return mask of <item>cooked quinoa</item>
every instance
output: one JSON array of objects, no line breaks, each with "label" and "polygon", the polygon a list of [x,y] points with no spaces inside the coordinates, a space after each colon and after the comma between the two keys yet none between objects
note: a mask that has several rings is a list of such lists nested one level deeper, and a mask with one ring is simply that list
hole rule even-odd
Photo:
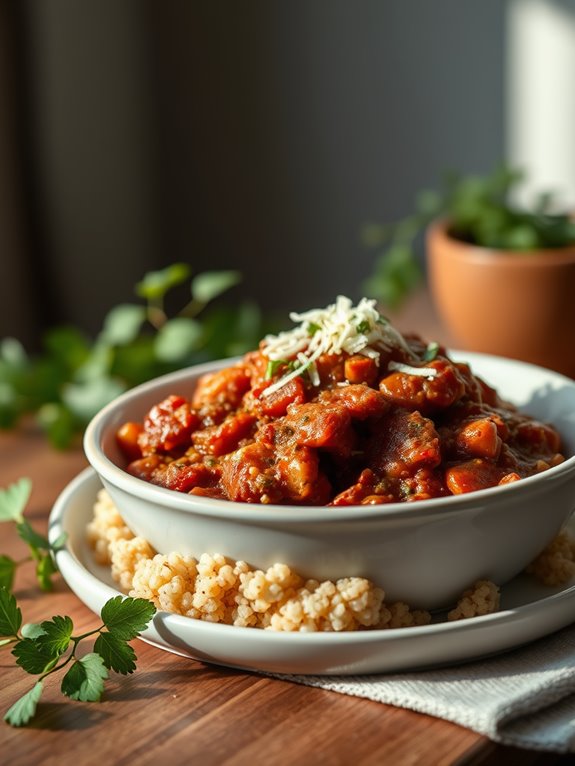
[{"label": "cooked quinoa", "polygon": [[[158,554],[144,538],[135,536],[125,524],[106,491],[100,490],[94,508],[94,516],[87,528],[87,537],[98,563],[110,565],[112,576],[122,590],[131,596],[149,599],[161,610],[206,621],[281,631],[346,631],[371,628],[394,629],[428,624],[431,620],[430,612],[413,609],[403,602],[385,603],[385,591],[365,578],[347,577],[334,581],[305,580],[286,564],[276,563],[265,571],[251,568],[246,562],[232,560],[219,553],[201,555],[199,559],[174,552],[167,554]],[[575,573],[575,540],[566,532],[562,532],[526,570],[548,585],[557,585],[568,581]],[[488,580],[480,580],[463,593],[456,606],[446,615],[449,622],[492,613],[499,609],[500,595],[498,586]]]},{"label": "cooked quinoa", "polygon": [[533,575],[545,585],[554,586],[565,584],[575,575],[575,539],[564,529],[544,550],[527,568],[527,572]]},{"label": "cooked quinoa", "polygon": [[458,602],[455,608],[449,612],[447,617],[448,621],[454,621],[493,613],[499,609],[500,601],[500,592],[499,587],[489,580],[480,580],[464,592]]},{"label": "cooked quinoa", "polygon": [[87,540],[93,549],[95,561],[100,564],[111,564],[110,547],[111,543],[118,540],[130,540],[134,535],[124,522],[106,490],[102,489],[98,492],[93,511],[93,517],[87,526]]}]

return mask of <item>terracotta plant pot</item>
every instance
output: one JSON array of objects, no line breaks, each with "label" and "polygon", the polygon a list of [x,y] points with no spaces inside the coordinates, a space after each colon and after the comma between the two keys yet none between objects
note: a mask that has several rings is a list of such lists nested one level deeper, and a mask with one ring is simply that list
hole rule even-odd
[{"label": "terracotta plant pot", "polygon": [[575,377],[575,245],[564,248],[524,252],[493,250],[469,244],[449,236],[447,222],[440,221],[430,226],[427,235],[427,262],[430,291],[440,318],[462,349],[485,352],[532,362]]}]

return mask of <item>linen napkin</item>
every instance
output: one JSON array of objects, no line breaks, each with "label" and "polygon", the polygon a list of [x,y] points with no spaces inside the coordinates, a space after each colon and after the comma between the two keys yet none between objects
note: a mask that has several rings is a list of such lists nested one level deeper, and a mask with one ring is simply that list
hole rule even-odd
[{"label": "linen napkin", "polygon": [[285,679],[354,696],[358,696],[442,718],[478,732],[501,744],[560,753],[575,752],[575,626],[570,626],[550,636],[497,657],[442,669],[401,674],[354,676],[280,676]]}]

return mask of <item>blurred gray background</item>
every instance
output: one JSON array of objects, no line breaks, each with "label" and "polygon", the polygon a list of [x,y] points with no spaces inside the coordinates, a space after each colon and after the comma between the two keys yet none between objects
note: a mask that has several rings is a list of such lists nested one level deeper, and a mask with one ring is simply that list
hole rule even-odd
[{"label": "blurred gray background", "polygon": [[0,2],[0,336],[12,334],[33,345],[46,325],[70,321],[93,334],[108,308],[133,298],[133,285],[147,271],[184,259],[196,270],[234,268],[244,273],[243,283],[232,295],[254,298],[265,309],[284,310],[324,305],[341,292],[357,298],[375,257],[359,240],[362,222],[394,219],[410,211],[417,189],[434,185],[445,169],[486,172],[506,156],[506,28],[509,5],[499,0],[476,2],[456,0],[328,0],[284,2],[147,2],[140,0],[67,0]]}]

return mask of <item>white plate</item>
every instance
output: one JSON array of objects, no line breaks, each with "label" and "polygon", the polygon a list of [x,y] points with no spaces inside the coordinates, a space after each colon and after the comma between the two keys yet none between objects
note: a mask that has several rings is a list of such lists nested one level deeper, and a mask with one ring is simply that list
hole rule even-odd
[{"label": "white plate", "polygon": [[[502,610],[495,614],[462,621],[395,630],[377,630],[341,633],[286,633],[209,623],[163,612],[157,614],[141,638],[160,648],[211,663],[264,672],[314,675],[382,673],[419,669],[471,660],[507,650],[551,633],[571,623],[575,618],[575,581],[561,588],[548,588],[523,575],[502,588]],[[92,469],[85,469],[60,495],[50,515],[49,537],[53,542],[64,530],[68,536],[67,548],[57,554],[58,565],[67,584],[89,608],[98,614],[107,599],[119,594],[107,569],[94,563],[85,539],[85,531],[101,483]]]}]

